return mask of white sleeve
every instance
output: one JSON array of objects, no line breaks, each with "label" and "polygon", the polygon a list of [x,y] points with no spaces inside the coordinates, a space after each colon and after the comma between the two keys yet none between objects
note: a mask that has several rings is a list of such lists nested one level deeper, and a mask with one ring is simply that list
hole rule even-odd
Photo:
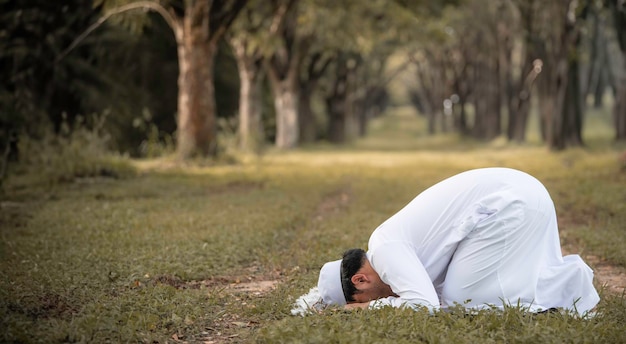
[{"label": "white sleeve", "polygon": [[398,241],[396,242],[387,242],[375,248],[368,255],[371,265],[378,274],[383,282],[387,283],[398,297],[388,297],[370,302],[370,308],[378,308],[384,306],[417,308],[421,306],[428,308],[431,312],[435,309],[438,309],[440,305],[436,291],[428,274],[412,246],[405,242]]}]

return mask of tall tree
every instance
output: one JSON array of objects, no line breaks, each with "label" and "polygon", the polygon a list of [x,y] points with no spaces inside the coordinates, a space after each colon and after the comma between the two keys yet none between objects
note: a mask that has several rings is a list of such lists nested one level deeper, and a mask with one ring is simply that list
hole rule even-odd
[{"label": "tall tree", "polygon": [[299,75],[302,62],[307,53],[313,38],[313,32],[298,23],[301,13],[300,2],[295,0],[272,0],[273,7],[280,9],[275,12],[285,12],[278,24],[272,27],[271,32],[274,38],[274,52],[266,61],[267,74],[272,88],[276,113],[276,147],[283,149],[295,148],[299,141],[299,125],[298,121],[299,97]]},{"label": "tall tree", "polygon": [[413,98],[416,103],[420,108],[420,112],[427,117],[427,132],[432,135],[437,132],[437,122],[442,122],[443,116],[443,102],[451,91],[446,87],[446,83],[444,61],[444,51],[430,47],[423,47],[420,53],[412,56],[412,60],[415,66],[417,87],[411,90]]},{"label": "tall tree", "polygon": [[626,141],[626,2],[619,0],[611,0],[610,2],[620,50],[622,53],[622,60],[621,76],[617,83],[617,90],[615,99],[614,112],[615,138],[619,141]]},{"label": "tall tree", "polygon": [[579,81],[580,77],[578,65],[580,42],[580,28],[585,15],[587,3],[581,4],[576,0],[569,0],[549,3],[545,5],[545,9],[541,12],[542,39],[537,45],[536,50],[544,63],[542,76],[539,80],[540,94],[539,98],[542,133],[545,141],[551,149],[563,149],[569,146],[582,145],[582,101]]},{"label": "tall tree", "polygon": [[334,68],[332,69],[334,77],[330,86],[328,93],[325,98],[327,113],[328,111],[328,128],[327,135],[330,142],[337,143],[341,143],[345,142],[347,138],[350,112],[348,112],[350,88],[351,88],[350,77],[360,61],[356,55],[345,52],[340,52],[338,58],[333,62]]},{"label": "tall tree", "polygon": [[[351,101],[350,97],[358,59],[356,41],[358,37],[362,37],[367,25],[354,25],[359,10],[372,7],[372,2],[364,3],[359,3],[349,0],[338,3],[334,1],[319,0],[309,2],[309,6],[314,8],[315,15],[307,14],[306,18],[314,25],[315,35],[311,42],[308,55],[304,59],[299,78],[300,88],[299,115],[301,134],[301,142],[310,142],[320,136],[318,130],[326,134],[325,138],[334,143],[342,143],[347,139],[350,117]],[[326,120],[326,130],[319,130],[318,117],[313,112],[312,103],[317,92],[323,100]],[[362,32],[356,31],[357,26]]]},{"label": "tall tree", "polygon": [[[610,12],[605,10],[598,2],[591,9],[589,13],[589,23],[586,37],[586,44],[588,48],[588,55],[587,62],[584,66],[582,84],[584,98],[593,97],[593,105],[596,109],[602,107],[603,103],[604,94],[608,87],[614,85],[612,68],[615,68],[610,61],[609,50],[610,41],[607,33],[610,29],[609,24],[610,20],[606,20],[609,16]],[[584,101],[583,105],[586,105]]]},{"label": "tall tree", "polygon": [[107,10],[101,19],[103,21],[114,15],[132,10],[141,9],[153,10],[160,14],[173,31],[176,40],[179,66],[178,89],[177,150],[180,158],[188,158],[195,155],[208,156],[217,154],[217,128],[214,81],[214,63],[219,41],[223,38],[226,31],[246,4],[247,0],[182,0],[165,2],[153,1],[101,0],[96,0],[97,4],[102,2]]},{"label": "tall tree", "polygon": [[[377,0],[365,2],[353,0],[340,2],[332,1],[324,1],[323,9],[327,14],[319,17],[318,21],[323,30],[318,30],[316,36],[326,49],[333,52],[333,58],[323,84],[328,122],[328,139],[336,143],[341,143],[358,136],[365,135],[368,119],[375,115],[378,108],[384,104],[386,83],[390,82],[385,73],[396,74],[395,66],[387,71],[387,60],[392,53],[393,49],[411,40],[408,34],[414,27],[417,21],[414,15],[405,8],[393,2]],[[399,69],[403,69],[408,64],[403,64]]]},{"label": "tall tree", "polygon": [[325,51],[322,49],[317,49],[307,56],[303,63],[303,70],[299,79],[300,88],[299,103],[299,117],[300,143],[309,143],[315,141],[318,136],[318,124],[314,113],[312,107],[313,96],[321,79],[331,63],[335,58],[336,54],[331,51]]},{"label": "tall tree", "polygon": [[[526,133],[531,104],[531,97],[533,93],[533,87],[537,78],[542,70],[543,62],[535,56],[533,49],[535,40],[537,36],[535,18],[541,4],[535,0],[517,0],[513,2],[519,14],[519,23],[521,34],[521,63],[519,67],[519,76],[515,79],[511,73],[507,74],[507,84],[509,93],[509,97],[507,102],[508,112],[507,136],[509,140],[517,142],[524,142],[526,138]],[[513,71],[512,65],[507,71]]]},{"label": "tall tree", "polygon": [[387,61],[389,56],[380,57],[377,59],[367,56],[366,62],[362,63],[357,71],[355,83],[355,90],[353,93],[353,104],[351,108],[354,114],[353,116],[357,122],[357,134],[360,138],[366,136],[370,119],[378,117],[385,109],[388,106],[389,96],[387,89],[388,83],[397,75],[405,71],[409,64],[407,62],[389,71],[389,76],[386,75],[387,69]]},{"label": "tall tree", "polygon": [[477,48],[476,59],[474,63],[474,72],[477,78],[475,83],[474,98],[474,103],[476,111],[472,133],[475,138],[490,140],[501,134],[503,117],[502,110],[502,103],[504,99],[505,83],[504,72],[510,68],[511,63],[512,39],[510,29],[512,20],[510,8],[507,3],[500,1],[496,2],[474,1],[471,5],[479,7],[473,7],[472,13],[479,13],[481,8],[489,8],[478,29],[474,44]]},{"label": "tall tree", "polygon": [[[278,25],[284,12],[281,8],[272,8],[265,1],[257,0],[249,3],[235,22],[227,37],[232,47],[237,63],[240,82],[238,128],[238,136],[240,149],[252,152],[259,152],[263,146],[264,140],[262,92],[263,78],[263,65],[268,44],[268,36],[266,32],[270,30],[273,25]],[[271,13],[272,9],[277,13]]]},{"label": "tall tree", "polygon": [[[465,2],[457,8],[453,8],[444,12],[442,19],[429,22],[429,39],[420,44],[420,49],[428,58],[421,62],[421,66],[417,68],[422,104],[429,119],[429,131],[434,133],[437,123],[441,123],[441,130],[448,130],[451,121],[457,130],[464,135],[468,134],[478,139],[489,140],[501,134],[502,114],[502,103],[505,97],[506,81],[506,70],[513,68],[511,55],[513,36],[510,28],[514,26],[511,10],[505,1],[492,1],[488,3],[484,0],[473,0]],[[473,120],[469,122],[464,109],[469,102],[474,106]]]}]

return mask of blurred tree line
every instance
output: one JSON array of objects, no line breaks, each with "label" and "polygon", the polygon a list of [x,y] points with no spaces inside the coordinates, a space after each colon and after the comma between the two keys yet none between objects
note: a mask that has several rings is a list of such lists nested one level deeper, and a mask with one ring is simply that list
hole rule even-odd
[{"label": "blurred tree line", "polygon": [[[583,116],[588,98],[593,98],[593,106],[601,107],[605,92],[610,91],[614,97],[615,139],[625,141],[626,97],[625,60],[624,39],[626,35],[626,5],[622,0],[594,1],[561,0],[557,1],[525,0],[470,0],[445,12],[442,17],[427,22],[425,35],[441,39],[423,39],[415,56],[417,85],[411,91],[412,102],[428,116],[432,133],[438,126],[443,131],[454,130],[479,139],[490,139],[502,135],[513,141],[524,142],[532,100],[538,105],[542,138],[554,150],[583,144],[582,137]],[[471,119],[467,109],[472,109]]]},{"label": "blurred tree line", "polygon": [[[367,133],[368,120],[381,114],[389,102],[388,82],[400,74],[413,80],[409,92],[413,103],[428,120],[430,132],[453,131],[485,141],[504,134],[511,141],[524,142],[531,103],[538,106],[543,139],[549,147],[557,149],[583,144],[581,134],[587,98],[593,99],[592,106],[601,106],[606,91],[614,95],[615,139],[626,140],[626,3],[622,0],[367,0],[66,0],[61,3],[40,0],[0,1],[0,126],[0,134],[5,160],[15,153],[20,135],[36,139],[61,132],[64,125],[79,122],[87,127],[101,122],[109,136],[108,148],[136,156],[149,155],[149,142],[169,143],[181,158],[218,155],[222,134],[231,132],[241,150],[260,152],[267,144],[286,149],[323,139],[338,144]],[[404,62],[390,64],[401,55]]]}]

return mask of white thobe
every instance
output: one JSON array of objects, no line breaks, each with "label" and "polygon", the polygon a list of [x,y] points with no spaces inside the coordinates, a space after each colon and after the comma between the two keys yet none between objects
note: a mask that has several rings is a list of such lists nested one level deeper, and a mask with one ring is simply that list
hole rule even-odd
[{"label": "white thobe", "polygon": [[556,307],[568,309],[583,314],[598,303],[599,297],[593,285],[593,272],[578,255],[562,256],[554,205],[545,187],[533,177],[523,172],[506,168],[484,168],[465,172],[449,178],[425,190],[402,209],[378,227],[370,237],[367,256],[373,268],[398,296],[373,301],[369,307],[388,305],[396,307],[409,306],[425,306],[430,309],[445,308],[460,304],[468,308],[520,306],[531,311],[540,311]]}]

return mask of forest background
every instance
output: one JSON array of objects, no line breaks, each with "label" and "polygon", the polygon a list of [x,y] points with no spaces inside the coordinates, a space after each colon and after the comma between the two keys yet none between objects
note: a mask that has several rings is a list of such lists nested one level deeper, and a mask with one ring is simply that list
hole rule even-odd
[{"label": "forest background", "polygon": [[418,115],[427,118],[429,133],[453,132],[464,137],[487,141],[499,138],[514,142],[526,142],[530,110],[538,115],[542,142],[553,149],[584,145],[581,135],[586,110],[590,107],[612,106],[615,140],[626,140],[626,74],[624,64],[626,49],[626,11],[622,1],[430,1],[426,0],[368,1],[281,0],[261,1],[129,1],[117,0],[69,1],[61,5],[32,0],[17,2],[3,0],[0,66],[1,141],[3,149],[3,177],[7,161],[19,159],[19,142],[50,142],[78,127],[99,131],[104,149],[133,157],[144,157],[175,152],[180,159],[197,156],[214,157],[231,150],[259,153],[271,148],[288,149],[320,141],[342,144],[367,135],[368,122],[392,106],[413,104]]}]

